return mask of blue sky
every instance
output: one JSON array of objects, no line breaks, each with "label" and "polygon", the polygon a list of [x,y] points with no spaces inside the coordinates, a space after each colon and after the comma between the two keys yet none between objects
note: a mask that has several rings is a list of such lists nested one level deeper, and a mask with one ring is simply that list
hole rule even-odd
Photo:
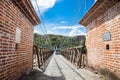
[{"label": "blue sky", "polygon": [[[81,19],[94,3],[96,1],[92,0],[37,0],[37,3],[39,7],[40,11],[40,14],[37,7],[36,6],[35,0],[31,0],[32,3],[35,9],[35,10],[41,21],[41,24],[37,25],[34,29],[34,33],[43,34],[52,34],[69,36],[84,35],[86,34],[86,28],[82,26],[79,24],[78,23],[80,19]],[[40,15],[41,12],[41,17]],[[45,27],[47,28],[44,28]]]}]

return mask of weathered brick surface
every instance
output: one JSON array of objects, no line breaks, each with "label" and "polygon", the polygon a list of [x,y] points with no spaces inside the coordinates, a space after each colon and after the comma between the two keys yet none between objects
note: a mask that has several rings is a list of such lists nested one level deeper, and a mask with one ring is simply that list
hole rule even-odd
[{"label": "weathered brick surface", "polygon": [[[120,2],[116,4],[104,12],[104,14],[103,14],[90,23],[87,28],[88,29],[86,42],[88,53],[88,59],[89,65],[98,69],[99,68],[106,68],[110,70],[112,72],[118,75],[119,77],[120,75]],[[103,41],[103,34],[106,32],[110,32],[111,34],[111,40],[109,41]],[[109,44],[110,45],[110,49],[108,50],[106,50],[106,44]]]},{"label": "weathered brick surface", "polygon": [[[32,56],[33,40],[33,26],[29,20],[28,20],[18,8],[16,5],[15,6],[11,0],[10,0],[7,2],[4,0],[0,0],[0,80],[17,80],[21,75],[27,71],[32,68]],[[18,45],[18,49],[15,49],[15,33],[16,27],[18,27],[20,28],[22,32],[21,37],[21,41]]]}]

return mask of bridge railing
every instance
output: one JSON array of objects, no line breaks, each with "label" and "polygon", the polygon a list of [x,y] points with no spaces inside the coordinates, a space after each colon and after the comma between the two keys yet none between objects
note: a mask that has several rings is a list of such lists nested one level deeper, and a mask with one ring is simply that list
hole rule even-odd
[{"label": "bridge railing", "polygon": [[34,45],[33,50],[33,67],[37,67],[40,68],[46,61],[53,53],[53,50],[51,50],[44,48],[39,47]]},{"label": "bridge railing", "polygon": [[79,67],[87,67],[87,51],[85,46],[83,46],[79,47],[69,48],[62,50],[61,49],[61,54],[66,58],[72,63],[73,63]]}]

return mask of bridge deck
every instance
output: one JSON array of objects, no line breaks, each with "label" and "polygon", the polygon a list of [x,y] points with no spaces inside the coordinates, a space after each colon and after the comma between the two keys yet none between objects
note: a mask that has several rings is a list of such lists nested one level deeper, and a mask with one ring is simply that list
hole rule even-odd
[{"label": "bridge deck", "polygon": [[68,61],[61,55],[54,54],[49,63],[45,71],[46,72],[41,72],[40,70],[36,70],[33,74],[34,74],[33,80],[101,80],[98,75],[93,73],[90,71],[86,69],[77,69],[77,67],[72,64]]}]

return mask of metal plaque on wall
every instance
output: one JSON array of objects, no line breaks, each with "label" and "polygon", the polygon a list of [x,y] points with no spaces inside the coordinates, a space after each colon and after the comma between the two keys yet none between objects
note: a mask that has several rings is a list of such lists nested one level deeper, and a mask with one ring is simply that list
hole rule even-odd
[{"label": "metal plaque on wall", "polygon": [[111,36],[110,32],[105,32],[103,35],[103,41],[110,41],[111,40]]}]

